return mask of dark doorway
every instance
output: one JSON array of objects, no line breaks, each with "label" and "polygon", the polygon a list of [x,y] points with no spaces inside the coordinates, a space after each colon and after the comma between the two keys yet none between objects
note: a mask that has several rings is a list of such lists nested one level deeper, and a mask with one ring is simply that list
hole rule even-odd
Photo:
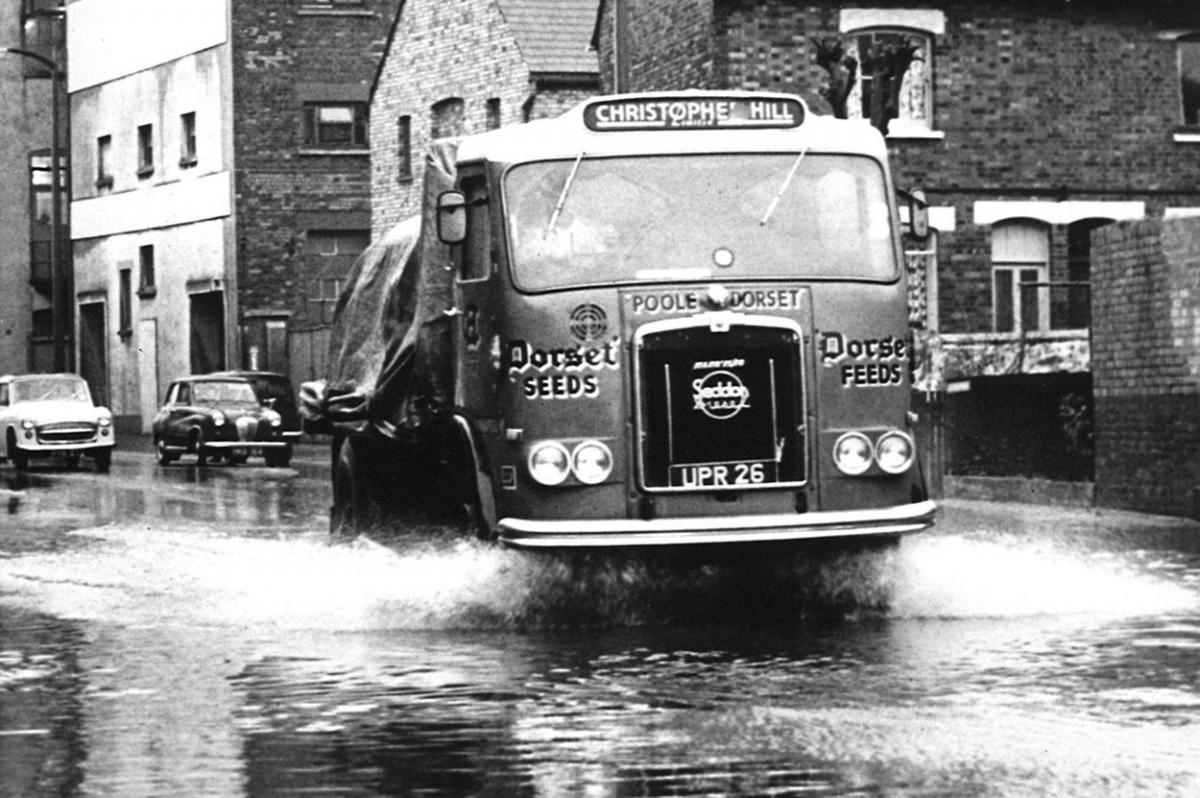
[{"label": "dark doorway", "polygon": [[199,374],[225,369],[224,301],[223,292],[213,291],[189,295],[190,307],[190,365],[193,374]]},{"label": "dark doorway", "polygon": [[105,329],[105,304],[101,302],[80,303],[79,310],[79,327],[80,331],[79,350],[79,372],[88,384],[95,403],[102,405],[108,405],[110,401],[107,377],[106,340]]}]

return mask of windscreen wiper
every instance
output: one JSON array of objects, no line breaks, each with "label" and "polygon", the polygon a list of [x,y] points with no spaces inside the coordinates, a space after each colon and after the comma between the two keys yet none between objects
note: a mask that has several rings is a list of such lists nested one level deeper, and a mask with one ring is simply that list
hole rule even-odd
[{"label": "windscreen wiper", "polygon": [[772,199],[760,222],[760,226],[765,225],[777,207],[782,197],[788,188],[797,171],[800,164],[807,152],[807,146],[797,156],[778,191]]},{"label": "windscreen wiper", "polygon": [[563,185],[555,207],[549,220],[543,235],[543,239],[547,238],[555,226],[566,202],[569,193],[585,153],[581,151],[576,158],[571,170],[566,179]]}]

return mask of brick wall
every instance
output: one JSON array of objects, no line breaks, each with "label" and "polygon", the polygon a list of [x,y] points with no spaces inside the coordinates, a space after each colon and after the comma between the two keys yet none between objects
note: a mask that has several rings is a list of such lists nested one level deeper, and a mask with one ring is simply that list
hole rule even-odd
[{"label": "brick wall", "polygon": [[1110,226],[1093,233],[1093,365],[1096,408],[1096,502],[1100,505],[1186,516],[1196,511],[1192,492],[1200,486],[1200,222],[1199,218],[1166,222],[1147,221]]},{"label": "brick wall", "polygon": [[323,11],[318,3],[307,5],[288,0],[233,0],[233,116],[239,305],[243,313],[287,312],[304,299],[305,288],[298,278],[306,230],[366,228],[370,214],[369,149],[337,155],[307,153],[303,144],[303,105],[305,101],[365,101],[399,0],[366,0],[362,8],[342,13]]},{"label": "brick wall", "polygon": [[[1176,142],[1172,135],[1181,121],[1176,46],[1169,34],[1200,29],[1200,4],[1081,2],[1047,4],[1041,0],[947,1],[915,4],[901,0],[851,2],[771,0],[629,0],[633,91],[690,87],[776,90],[798,93],[818,113],[830,112],[819,92],[828,77],[814,62],[813,38],[838,35],[839,10],[852,7],[937,9],[945,14],[945,33],[935,37],[933,57],[933,127],[941,137],[888,140],[896,184],[903,187],[924,187],[932,205],[954,207],[960,230],[942,237],[939,268],[942,332],[979,332],[991,328],[990,246],[987,228],[970,230],[975,201],[1137,200],[1145,202],[1148,216],[1161,216],[1164,207],[1200,206],[1200,145]],[[606,87],[612,87],[612,2],[606,2],[600,33],[601,68]],[[1052,229],[1053,279],[1063,279],[1066,226]]]}]

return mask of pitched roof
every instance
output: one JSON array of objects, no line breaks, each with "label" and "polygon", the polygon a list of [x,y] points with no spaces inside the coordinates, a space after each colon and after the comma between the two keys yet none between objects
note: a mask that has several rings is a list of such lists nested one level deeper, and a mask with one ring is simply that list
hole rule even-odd
[{"label": "pitched roof", "polygon": [[597,54],[591,47],[599,0],[496,0],[532,73],[578,73],[596,75],[599,71]]}]

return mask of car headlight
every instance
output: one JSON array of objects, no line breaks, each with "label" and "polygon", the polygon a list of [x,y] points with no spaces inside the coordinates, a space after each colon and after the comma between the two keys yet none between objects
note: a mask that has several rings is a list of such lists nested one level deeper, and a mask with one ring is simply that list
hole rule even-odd
[{"label": "car headlight", "polygon": [[889,474],[899,474],[908,470],[913,464],[915,457],[915,446],[911,437],[903,432],[897,430],[886,433],[878,439],[875,448],[875,459],[880,469]]},{"label": "car headlight", "polygon": [[593,485],[604,482],[612,472],[613,460],[611,452],[604,443],[594,440],[589,440],[580,443],[573,449],[571,466],[572,471],[577,479],[584,484]]},{"label": "car headlight", "polygon": [[277,412],[272,410],[268,410],[263,413],[263,418],[272,426],[280,426],[282,422],[282,416]]},{"label": "car headlight", "polygon": [[568,476],[570,469],[570,457],[566,447],[556,441],[545,441],[537,444],[530,451],[527,465],[529,472],[533,479],[543,485],[552,486],[561,484]]},{"label": "car headlight", "polygon": [[100,427],[109,427],[111,424],[111,418],[107,416],[100,416],[97,422]]},{"label": "car headlight", "polygon": [[859,432],[847,432],[840,436],[835,443],[833,449],[833,459],[836,466],[843,473],[852,476],[863,475],[870,467],[873,460],[873,447],[867,436]]},{"label": "car headlight", "polygon": [[218,410],[213,412],[212,416],[212,420],[215,426],[223,426],[226,422],[226,417],[224,413]]},{"label": "car headlight", "polygon": [[30,431],[36,427],[36,423],[32,420],[28,419],[23,419],[21,422],[21,427],[23,430]]}]

